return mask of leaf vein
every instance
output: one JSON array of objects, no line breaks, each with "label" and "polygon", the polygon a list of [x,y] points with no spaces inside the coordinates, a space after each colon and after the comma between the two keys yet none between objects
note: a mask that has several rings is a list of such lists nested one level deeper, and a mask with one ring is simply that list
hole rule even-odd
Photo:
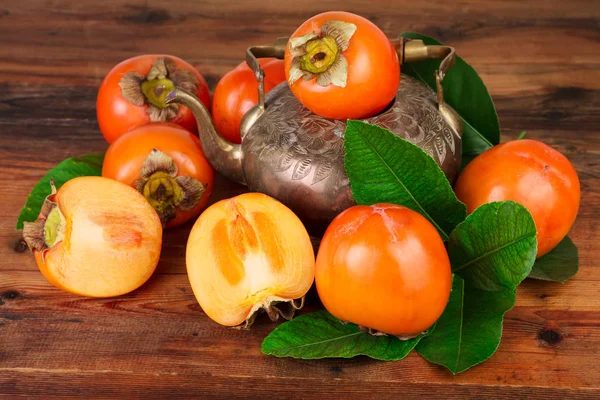
[{"label": "leaf vein", "polygon": [[448,235],[433,219],[429,214],[411,193],[388,163],[382,156],[379,152],[370,142],[361,135],[361,137],[365,143],[367,143],[373,151],[379,158],[397,181],[404,189],[426,217],[434,224],[437,229],[445,235],[444,241],[448,239]]},{"label": "leaf vein", "polygon": [[485,258],[502,250],[507,247],[517,243],[532,236],[535,236],[535,234],[527,234],[519,237],[505,244],[490,251],[486,252],[479,256],[458,267],[453,270],[454,274],[464,269],[470,265],[479,261],[484,258]]},{"label": "leaf vein", "polygon": [[324,340],[298,345],[291,346],[283,348],[280,348],[279,351],[291,351],[291,350],[305,347],[321,345],[322,344],[334,341],[341,340],[351,337],[359,335],[364,333],[359,331],[360,332],[357,332]]},{"label": "leaf vein", "polygon": [[462,344],[463,319],[464,307],[464,280],[461,280],[461,299],[460,316],[460,320],[459,335],[457,349],[457,356],[455,366],[455,370],[459,369],[458,368],[458,363],[459,363]]}]

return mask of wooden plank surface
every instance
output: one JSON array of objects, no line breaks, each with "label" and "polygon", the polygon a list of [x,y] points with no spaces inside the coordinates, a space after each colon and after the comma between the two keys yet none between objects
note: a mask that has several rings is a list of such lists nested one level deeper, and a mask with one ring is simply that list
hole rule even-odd
[{"label": "wooden plank surface", "polygon": [[[101,2],[0,0],[0,168],[3,183],[0,197],[0,397],[85,398],[127,397],[136,398],[194,397],[211,398],[392,398],[426,396],[436,398],[600,398],[600,134],[600,4],[597,0],[547,1],[341,1],[166,1],[106,0]],[[110,68],[121,60],[142,53],[171,53],[192,62],[214,86],[220,76],[241,61],[245,47],[290,34],[303,20],[320,11],[342,8],[369,17],[391,37],[405,30],[426,33],[452,45],[478,70],[496,101],[504,139],[514,138],[524,129],[529,137],[547,142],[568,156],[578,171],[582,186],[581,210],[571,235],[580,252],[580,273],[565,285],[527,281],[519,287],[517,306],[506,315],[503,340],[496,354],[488,361],[457,376],[412,354],[403,361],[386,363],[367,359],[307,361],[267,357],[260,353],[260,342],[275,325],[261,318],[250,331],[228,329],[211,322],[198,307],[185,274],[184,253],[190,224],[166,232],[163,255],[157,271],[147,284],[131,294],[111,299],[88,299],[66,294],[52,287],[39,272],[31,255],[25,252],[15,228],[16,217],[31,187],[48,169],[66,157],[104,151],[107,147],[98,130],[94,110],[97,86]],[[213,201],[243,192],[244,188],[218,178]],[[315,294],[311,292],[307,310],[319,307]]]}]

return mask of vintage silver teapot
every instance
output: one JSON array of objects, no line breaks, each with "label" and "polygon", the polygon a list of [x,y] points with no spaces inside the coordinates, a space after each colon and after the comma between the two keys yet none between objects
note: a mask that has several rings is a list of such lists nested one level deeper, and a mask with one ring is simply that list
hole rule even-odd
[{"label": "vintage silver teapot", "polygon": [[[183,104],[194,113],[204,154],[212,166],[226,177],[247,186],[250,190],[265,193],[286,204],[310,227],[321,229],[343,210],[355,204],[344,165],[343,135],[346,121],[326,119],[311,112],[296,99],[285,81],[264,95],[264,74],[256,58],[269,57],[283,58],[288,38],[280,38],[271,45],[249,47],[245,59],[259,81],[259,103],[246,114],[241,125],[241,144],[232,144],[219,135],[214,126],[209,112],[200,100],[188,92],[177,88],[168,94],[165,102]],[[437,94],[415,79],[403,74],[395,101],[379,115],[364,119],[369,123],[383,127],[420,147],[435,159],[451,182],[456,178],[461,162],[462,121],[456,112],[444,103],[442,85],[443,78],[455,61],[455,49],[445,46],[427,46],[421,40],[392,39],[402,64],[430,59],[443,59],[436,74]]]}]

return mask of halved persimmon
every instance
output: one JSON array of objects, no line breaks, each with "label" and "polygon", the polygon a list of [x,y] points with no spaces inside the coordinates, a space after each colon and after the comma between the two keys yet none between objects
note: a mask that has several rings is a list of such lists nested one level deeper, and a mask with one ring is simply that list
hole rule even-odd
[{"label": "halved persimmon", "polygon": [[274,321],[280,315],[287,319],[292,318],[295,309],[302,307],[302,300],[297,305],[294,300],[304,297],[314,280],[315,257],[308,233],[299,218],[287,207],[269,196],[258,193],[246,193],[230,199],[219,201],[204,211],[193,226],[187,245],[186,261],[188,275],[194,294],[205,313],[217,323],[227,326],[235,326],[244,323],[248,326],[252,323],[257,312],[263,308]]},{"label": "halved persimmon", "polygon": [[60,289],[79,295],[94,297],[108,297],[121,295],[137,289],[152,275],[159,260],[162,241],[162,226],[158,215],[142,195],[129,186],[107,178],[87,176],[71,179],[46,199],[37,221],[25,223],[23,233],[26,242],[35,255],[38,267],[47,280]]}]

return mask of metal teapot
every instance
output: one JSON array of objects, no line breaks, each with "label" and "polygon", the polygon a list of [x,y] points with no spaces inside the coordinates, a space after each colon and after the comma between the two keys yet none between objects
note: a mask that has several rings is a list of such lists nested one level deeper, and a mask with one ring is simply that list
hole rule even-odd
[{"label": "metal teapot", "polygon": [[[247,186],[250,190],[265,193],[286,204],[311,228],[320,230],[342,211],[355,204],[344,165],[343,135],[346,121],[326,119],[311,112],[297,100],[285,81],[264,95],[264,75],[257,58],[268,57],[283,58],[288,38],[280,38],[275,42],[268,45],[250,47],[246,53],[246,60],[259,82],[259,103],[246,114],[241,125],[241,145],[229,143],[216,131],[209,112],[200,100],[188,92],[178,88],[167,95],[166,102],[184,105],[192,111],[196,118],[203,151],[212,166],[226,177]],[[392,40],[402,64],[429,59],[443,59],[436,74],[437,94],[415,79],[403,74],[395,100],[388,108],[378,115],[365,119],[365,121],[385,128],[420,147],[435,159],[451,182],[456,178],[461,161],[462,122],[457,113],[443,102],[442,78],[455,62],[455,49],[445,46],[428,46],[419,40],[400,39]]]}]

